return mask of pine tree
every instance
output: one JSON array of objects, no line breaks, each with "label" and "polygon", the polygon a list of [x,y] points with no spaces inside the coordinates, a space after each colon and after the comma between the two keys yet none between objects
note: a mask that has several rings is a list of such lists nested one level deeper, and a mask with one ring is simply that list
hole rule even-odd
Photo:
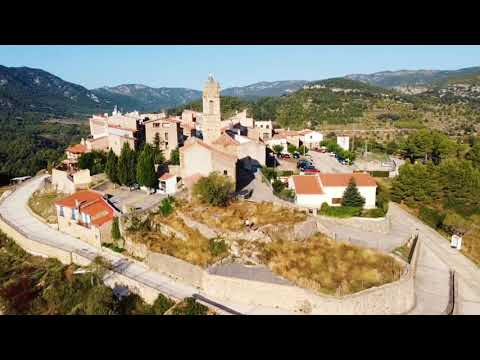
[{"label": "pine tree", "polygon": [[137,156],[137,152],[134,152],[136,151],[130,149],[128,157],[129,168],[128,175],[128,185],[130,186],[136,183],[136,174]]},{"label": "pine tree", "polygon": [[107,157],[107,161],[105,169],[106,174],[110,181],[114,183],[118,183],[119,181],[117,175],[118,158],[111,148],[109,152]]},{"label": "pine tree", "polygon": [[154,149],[149,144],[145,144],[145,145],[138,159],[136,170],[136,178],[139,185],[154,189],[158,187],[158,179],[157,175],[155,171],[154,160]]},{"label": "pine tree", "polygon": [[362,208],[365,203],[365,199],[363,198],[359,192],[354,179],[353,176],[350,180],[348,185],[343,195],[342,202],[342,206],[355,207]]}]

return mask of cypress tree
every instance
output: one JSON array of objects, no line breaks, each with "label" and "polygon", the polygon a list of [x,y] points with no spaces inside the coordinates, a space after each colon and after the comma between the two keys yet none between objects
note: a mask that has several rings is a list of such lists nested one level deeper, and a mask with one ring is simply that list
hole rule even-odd
[{"label": "cypress tree", "polygon": [[118,158],[111,148],[108,154],[106,166],[105,171],[110,181],[114,183],[118,183],[117,173],[118,159]]},{"label": "cypress tree", "polygon": [[348,185],[343,195],[342,202],[342,206],[355,207],[362,208],[365,202],[365,200],[361,195],[359,192],[354,179],[353,176],[350,180]]},{"label": "cypress tree", "polygon": [[154,150],[149,144],[145,144],[145,145],[138,159],[136,170],[136,178],[139,185],[144,186],[155,189],[158,185],[158,180],[157,175],[155,171],[154,160]]},{"label": "cypress tree", "polygon": [[121,237],[121,233],[120,233],[118,217],[115,217],[112,222],[111,235],[112,239],[115,241],[119,240]]},{"label": "cypress tree", "polygon": [[130,167],[130,148],[128,144],[129,143],[124,143],[121,152],[118,162],[117,171],[117,176],[118,180],[121,185],[129,185],[130,180],[129,171],[133,171]]}]

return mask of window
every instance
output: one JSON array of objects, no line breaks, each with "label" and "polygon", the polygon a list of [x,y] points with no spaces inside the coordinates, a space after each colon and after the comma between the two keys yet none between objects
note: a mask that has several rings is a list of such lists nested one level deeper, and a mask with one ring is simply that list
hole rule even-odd
[{"label": "window", "polygon": [[226,177],[228,174],[227,169],[226,171],[225,169],[223,173]]},{"label": "window", "polygon": [[78,210],[76,209],[72,209],[71,218],[73,220],[77,220],[77,214]]},{"label": "window", "polygon": [[266,128],[269,129],[269,125],[266,125]]},{"label": "window", "polygon": [[153,127],[158,128],[156,127],[160,127],[160,124],[159,123],[155,123],[154,122]]},{"label": "window", "polygon": [[59,216],[64,217],[64,207],[62,206],[60,206],[59,211]]},{"label": "window", "polygon": [[168,140],[168,132],[165,132],[165,137],[164,137],[167,142]]}]

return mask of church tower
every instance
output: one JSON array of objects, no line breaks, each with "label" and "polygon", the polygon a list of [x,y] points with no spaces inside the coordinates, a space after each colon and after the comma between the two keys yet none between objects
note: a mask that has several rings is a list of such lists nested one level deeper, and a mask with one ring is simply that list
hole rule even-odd
[{"label": "church tower", "polygon": [[215,80],[211,74],[210,74],[204,88],[203,95],[203,105],[202,128],[203,140],[209,144],[216,140],[221,134],[221,122],[220,99],[220,84]]}]

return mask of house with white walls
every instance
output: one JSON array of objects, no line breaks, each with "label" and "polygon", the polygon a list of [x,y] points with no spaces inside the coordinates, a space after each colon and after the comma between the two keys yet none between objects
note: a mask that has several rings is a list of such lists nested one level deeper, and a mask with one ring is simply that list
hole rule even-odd
[{"label": "house with white walls", "polygon": [[364,173],[322,173],[315,175],[299,175],[291,176],[288,182],[289,188],[295,191],[296,196],[295,201],[297,205],[312,209],[320,209],[324,202],[331,206],[340,206],[343,195],[351,179],[353,178],[361,195],[365,200],[364,208],[367,209],[375,208],[376,200],[376,193],[377,185],[375,179],[368,174]]},{"label": "house with white walls", "polygon": [[323,141],[323,134],[319,133],[319,132],[307,129],[298,132],[299,138],[301,142],[306,148],[311,149],[318,148],[322,145],[319,144]]}]

